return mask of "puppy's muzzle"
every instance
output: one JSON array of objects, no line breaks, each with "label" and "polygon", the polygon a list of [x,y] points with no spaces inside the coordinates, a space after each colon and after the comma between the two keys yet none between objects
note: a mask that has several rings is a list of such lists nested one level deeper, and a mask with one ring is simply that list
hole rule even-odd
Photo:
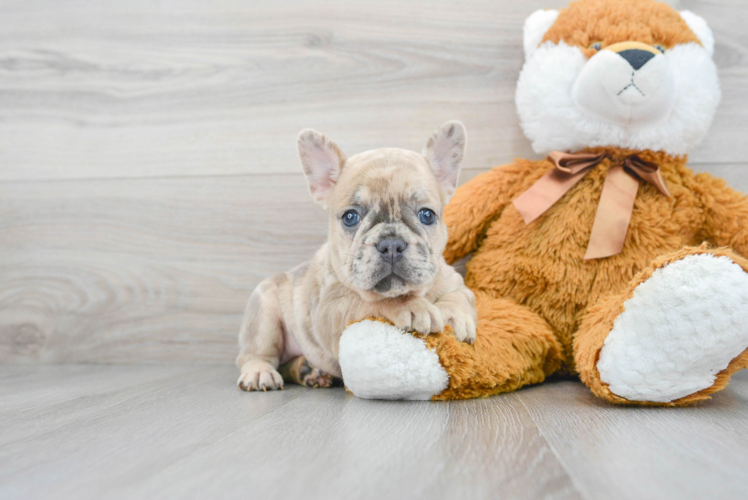
[{"label": "puppy's muzzle", "polygon": [[401,260],[404,252],[407,247],[407,243],[403,239],[397,238],[386,238],[377,243],[376,247],[379,252],[381,257],[387,262],[393,264]]}]

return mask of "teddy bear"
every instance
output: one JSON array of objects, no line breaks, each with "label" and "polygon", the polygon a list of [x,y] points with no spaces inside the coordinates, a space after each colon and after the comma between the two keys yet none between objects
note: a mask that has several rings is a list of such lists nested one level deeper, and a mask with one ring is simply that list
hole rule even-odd
[{"label": "teddy bear", "polygon": [[542,160],[520,159],[477,176],[459,188],[443,214],[451,235],[444,256],[450,264],[471,255],[464,280],[475,294],[479,320],[475,343],[459,343],[448,330],[426,336],[405,332],[373,317],[350,325],[340,340],[340,363],[345,384],[355,395],[367,398],[448,400],[490,396],[541,382],[553,374],[575,374],[596,396],[615,404],[681,406],[704,400],[725,387],[734,373],[748,366],[748,245],[748,199],[720,179],[689,170],[687,153],[705,137],[721,96],[713,58],[714,38],[703,18],[652,0],[577,0],[564,9],[535,11],[526,21],[523,31],[525,58],[515,93],[521,126]]}]

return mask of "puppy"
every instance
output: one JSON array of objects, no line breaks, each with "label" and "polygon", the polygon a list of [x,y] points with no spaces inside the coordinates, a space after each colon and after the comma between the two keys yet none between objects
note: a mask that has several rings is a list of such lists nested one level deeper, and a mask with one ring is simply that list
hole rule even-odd
[{"label": "puppy", "polygon": [[444,205],[455,190],[466,143],[466,131],[461,123],[454,121],[445,124],[432,135],[421,154],[401,149],[377,149],[346,158],[338,147],[323,135],[313,130],[303,130],[298,137],[299,155],[312,197],[329,212],[329,238],[311,261],[261,282],[249,299],[239,335],[240,353],[236,362],[241,371],[238,383],[243,390],[271,390],[283,388],[284,380],[278,370],[281,364],[286,380],[312,386],[329,386],[341,373],[338,361],[339,338],[350,322],[369,317],[383,317],[402,329],[423,333],[440,332],[449,323],[459,340],[471,342],[475,339],[477,316],[473,293],[465,286],[462,277],[441,257],[447,241],[447,228],[442,218]]}]

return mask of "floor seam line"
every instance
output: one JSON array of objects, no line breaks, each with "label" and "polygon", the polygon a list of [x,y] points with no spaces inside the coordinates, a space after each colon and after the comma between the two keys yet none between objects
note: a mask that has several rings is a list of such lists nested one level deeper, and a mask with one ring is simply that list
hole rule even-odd
[{"label": "floor seam line", "polygon": [[515,393],[514,395],[520,402],[523,406],[538,430],[539,433],[562,468],[571,482],[575,490],[586,500],[590,500],[595,499],[579,483],[571,472],[555,447],[549,440],[540,423],[535,419],[526,402],[522,399],[520,395]]}]

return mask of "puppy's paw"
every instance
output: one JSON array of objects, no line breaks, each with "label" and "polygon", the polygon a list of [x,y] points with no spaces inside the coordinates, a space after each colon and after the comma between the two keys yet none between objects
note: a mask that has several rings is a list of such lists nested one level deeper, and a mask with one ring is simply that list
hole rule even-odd
[{"label": "puppy's paw", "polygon": [[239,388],[246,391],[263,391],[283,389],[283,379],[278,371],[273,368],[269,363],[256,363],[248,362],[242,368],[242,372],[237,382]]},{"label": "puppy's paw", "polygon": [[411,301],[405,305],[384,313],[384,317],[394,324],[397,327],[406,331],[414,331],[425,335],[442,331],[444,327],[444,323],[441,312],[436,306],[424,298],[419,297]]},{"label": "puppy's paw", "polygon": [[324,371],[310,365],[304,356],[299,356],[283,364],[279,369],[284,379],[307,387],[320,388],[328,388],[337,385],[338,379]]},{"label": "puppy's paw", "polygon": [[470,312],[462,310],[464,309],[450,305],[445,307],[440,307],[441,313],[445,323],[453,327],[455,337],[460,341],[463,342],[474,343],[476,336],[476,320],[475,315]]}]

